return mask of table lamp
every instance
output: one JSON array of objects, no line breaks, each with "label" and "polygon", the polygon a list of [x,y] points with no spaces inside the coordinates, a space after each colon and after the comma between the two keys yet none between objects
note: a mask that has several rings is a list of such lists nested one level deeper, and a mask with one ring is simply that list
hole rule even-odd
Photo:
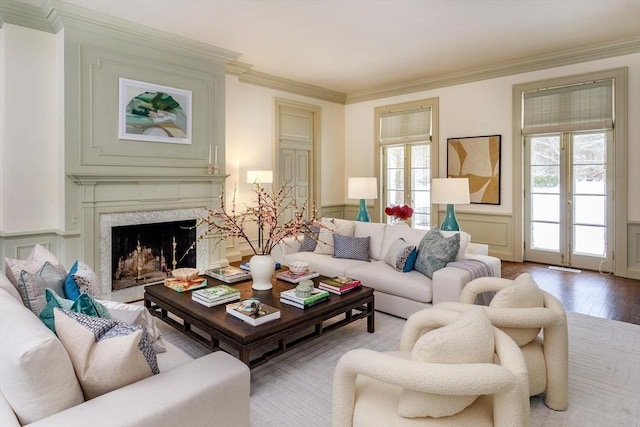
[{"label": "table lamp", "polygon": [[366,199],[377,199],[378,194],[377,183],[377,179],[374,177],[350,177],[348,180],[348,193],[347,197],[351,199],[360,199],[360,207],[355,221],[370,222],[371,220],[369,213],[366,206]]},{"label": "table lamp", "polygon": [[470,203],[469,183],[468,178],[434,178],[431,182],[431,203],[438,204],[446,204],[447,207],[445,216],[441,226],[441,230],[454,231],[459,231],[460,228],[455,215],[454,204],[466,204]]}]

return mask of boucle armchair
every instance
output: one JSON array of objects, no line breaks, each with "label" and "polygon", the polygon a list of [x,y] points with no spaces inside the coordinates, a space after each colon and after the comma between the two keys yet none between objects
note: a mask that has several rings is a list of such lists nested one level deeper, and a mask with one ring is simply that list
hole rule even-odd
[{"label": "boucle armchair", "polygon": [[474,306],[477,296],[485,292],[497,292],[485,309],[492,324],[506,333],[518,344],[523,354],[528,368],[529,390],[530,397],[545,392],[544,401],[549,408],[556,410],[566,410],[568,403],[568,335],[566,313],[559,300],[544,290],[540,289],[529,273],[523,273],[514,280],[491,277],[480,278],[470,281],[463,290],[460,297],[460,303],[446,302],[436,305],[440,308],[461,311]]},{"label": "boucle armchair", "polygon": [[471,425],[476,426],[529,426],[529,403],[526,365],[518,346],[505,334],[491,325],[485,313],[480,309],[460,313],[430,307],[415,313],[407,321],[402,331],[400,351],[384,353],[366,349],[352,350],[343,355],[336,366],[333,387],[332,423],[334,427],[359,426]]}]

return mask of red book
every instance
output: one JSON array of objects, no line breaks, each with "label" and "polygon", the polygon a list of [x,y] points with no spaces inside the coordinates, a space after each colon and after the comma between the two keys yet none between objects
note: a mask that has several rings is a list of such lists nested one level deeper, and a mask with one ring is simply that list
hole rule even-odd
[{"label": "red book", "polygon": [[335,294],[342,295],[349,292],[362,287],[362,286],[360,282],[349,285],[342,288],[336,288],[320,283],[318,286],[319,289],[322,289]]},{"label": "red book", "polygon": [[331,278],[324,279],[319,283],[324,285],[338,290],[342,290],[349,289],[355,286],[361,285],[361,281],[339,276]]}]

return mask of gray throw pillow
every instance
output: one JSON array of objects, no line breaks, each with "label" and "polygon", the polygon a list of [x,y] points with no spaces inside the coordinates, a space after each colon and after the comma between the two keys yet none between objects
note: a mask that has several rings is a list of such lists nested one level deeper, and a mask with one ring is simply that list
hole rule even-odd
[{"label": "gray throw pillow", "polygon": [[308,228],[310,228],[312,236],[305,234],[303,238],[299,252],[312,252],[316,249],[320,228],[317,226],[312,226]]},{"label": "gray throw pillow", "polygon": [[334,251],[333,258],[342,258],[360,260],[370,262],[369,251],[369,243],[370,237],[352,237],[335,234],[333,235],[334,241]]},{"label": "gray throw pillow", "polygon": [[35,273],[30,273],[26,271],[21,271],[18,281],[19,285],[18,290],[25,306],[31,310],[34,314],[39,315],[46,304],[45,289],[50,288],[60,295],[64,295],[63,283],[66,275],[61,266],[56,266],[46,261],[40,269]]},{"label": "gray throw pillow", "polygon": [[446,238],[437,230],[429,230],[422,239],[418,247],[417,257],[414,269],[430,278],[432,278],[434,272],[445,267],[447,263],[452,262],[456,260],[456,256],[460,246],[460,234],[457,233],[450,237]]}]

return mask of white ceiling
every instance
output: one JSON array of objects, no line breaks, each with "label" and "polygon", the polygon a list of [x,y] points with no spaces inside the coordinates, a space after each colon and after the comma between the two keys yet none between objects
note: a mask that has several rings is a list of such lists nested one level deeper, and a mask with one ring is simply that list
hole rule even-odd
[{"label": "white ceiling", "polygon": [[[640,0],[64,0],[69,3],[240,53],[239,61],[253,65],[253,70],[345,93],[351,93],[503,63],[539,55],[640,36]],[[45,0],[21,0],[40,7]]]}]

